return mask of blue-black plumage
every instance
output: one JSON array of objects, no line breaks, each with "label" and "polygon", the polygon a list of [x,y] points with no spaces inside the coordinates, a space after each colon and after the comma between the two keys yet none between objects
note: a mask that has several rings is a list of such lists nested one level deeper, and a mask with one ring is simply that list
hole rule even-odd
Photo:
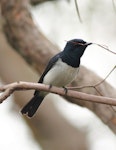
[{"label": "blue-black plumage", "polygon": [[[40,78],[38,82],[41,83],[47,84],[48,85],[52,85],[60,87],[63,87],[72,82],[76,77],[78,73],[80,64],[80,59],[84,52],[87,46],[92,44],[93,43],[88,43],[84,41],[81,39],[74,39],[67,42],[65,47],[63,51],[59,53],[52,58],[51,59],[48,64]],[[30,117],[32,117],[34,115],[44,98],[48,93],[40,91],[35,91],[34,94],[33,98],[21,109],[22,114],[26,114]]]}]

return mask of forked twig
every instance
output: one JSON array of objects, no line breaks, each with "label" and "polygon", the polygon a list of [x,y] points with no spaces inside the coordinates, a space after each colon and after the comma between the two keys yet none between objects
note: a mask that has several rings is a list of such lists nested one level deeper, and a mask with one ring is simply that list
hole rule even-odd
[{"label": "forked twig", "polygon": [[94,85],[96,87],[103,83],[105,80],[106,82],[106,80],[110,75],[116,68],[116,66],[113,67],[113,68],[106,76],[103,80],[99,82]]},{"label": "forked twig", "polygon": [[98,94],[102,96],[101,92],[97,89],[97,85],[98,86],[104,82],[106,81],[106,80],[110,75],[116,68],[116,66],[114,66],[112,70],[108,73],[104,79],[97,83],[93,85],[87,85],[76,87],[68,87],[68,89],[73,90],[87,88],[93,88],[98,92],[96,93],[100,93]]}]

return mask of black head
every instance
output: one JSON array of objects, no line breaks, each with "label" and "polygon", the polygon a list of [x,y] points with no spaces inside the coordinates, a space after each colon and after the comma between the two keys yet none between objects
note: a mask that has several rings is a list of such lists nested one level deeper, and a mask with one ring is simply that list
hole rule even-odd
[{"label": "black head", "polygon": [[80,65],[80,59],[84,52],[87,46],[91,45],[93,43],[90,43],[86,42],[81,39],[75,39],[68,41],[65,47],[63,53],[62,51],[63,55],[63,59],[65,62],[66,60],[68,64],[70,61],[70,66],[72,63],[74,67],[75,64],[77,66],[79,63]]},{"label": "black head", "polygon": [[91,43],[86,42],[81,39],[74,39],[69,41],[68,41],[64,49],[64,52],[69,53],[73,55],[77,55],[77,57],[81,57],[83,54],[87,46],[93,44]]}]

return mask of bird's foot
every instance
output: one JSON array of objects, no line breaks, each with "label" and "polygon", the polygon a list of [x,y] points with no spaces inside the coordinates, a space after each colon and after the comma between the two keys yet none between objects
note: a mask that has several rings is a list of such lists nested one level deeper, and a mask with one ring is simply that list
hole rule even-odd
[{"label": "bird's foot", "polygon": [[49,90],[52,88],[52,84],[49,85]]},{"label": "bird's foot", "polygon": [[68,89],[64,86],[63,87],[65,94],[65,96],[68,92]]}]

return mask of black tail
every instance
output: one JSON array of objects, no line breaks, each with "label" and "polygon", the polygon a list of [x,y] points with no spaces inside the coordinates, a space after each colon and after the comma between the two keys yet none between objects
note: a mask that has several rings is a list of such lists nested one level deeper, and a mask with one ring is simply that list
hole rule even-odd
[{"label": "black tail", "polygon": [[39,106],[42,102],[44,98],[45,97],[38,95],[40,94],[35,94],[33,98],[22,108],[21,112],[22,114],[26,114],[29,116],[27,117],[32,117],[35,113],[37,110]]}]

